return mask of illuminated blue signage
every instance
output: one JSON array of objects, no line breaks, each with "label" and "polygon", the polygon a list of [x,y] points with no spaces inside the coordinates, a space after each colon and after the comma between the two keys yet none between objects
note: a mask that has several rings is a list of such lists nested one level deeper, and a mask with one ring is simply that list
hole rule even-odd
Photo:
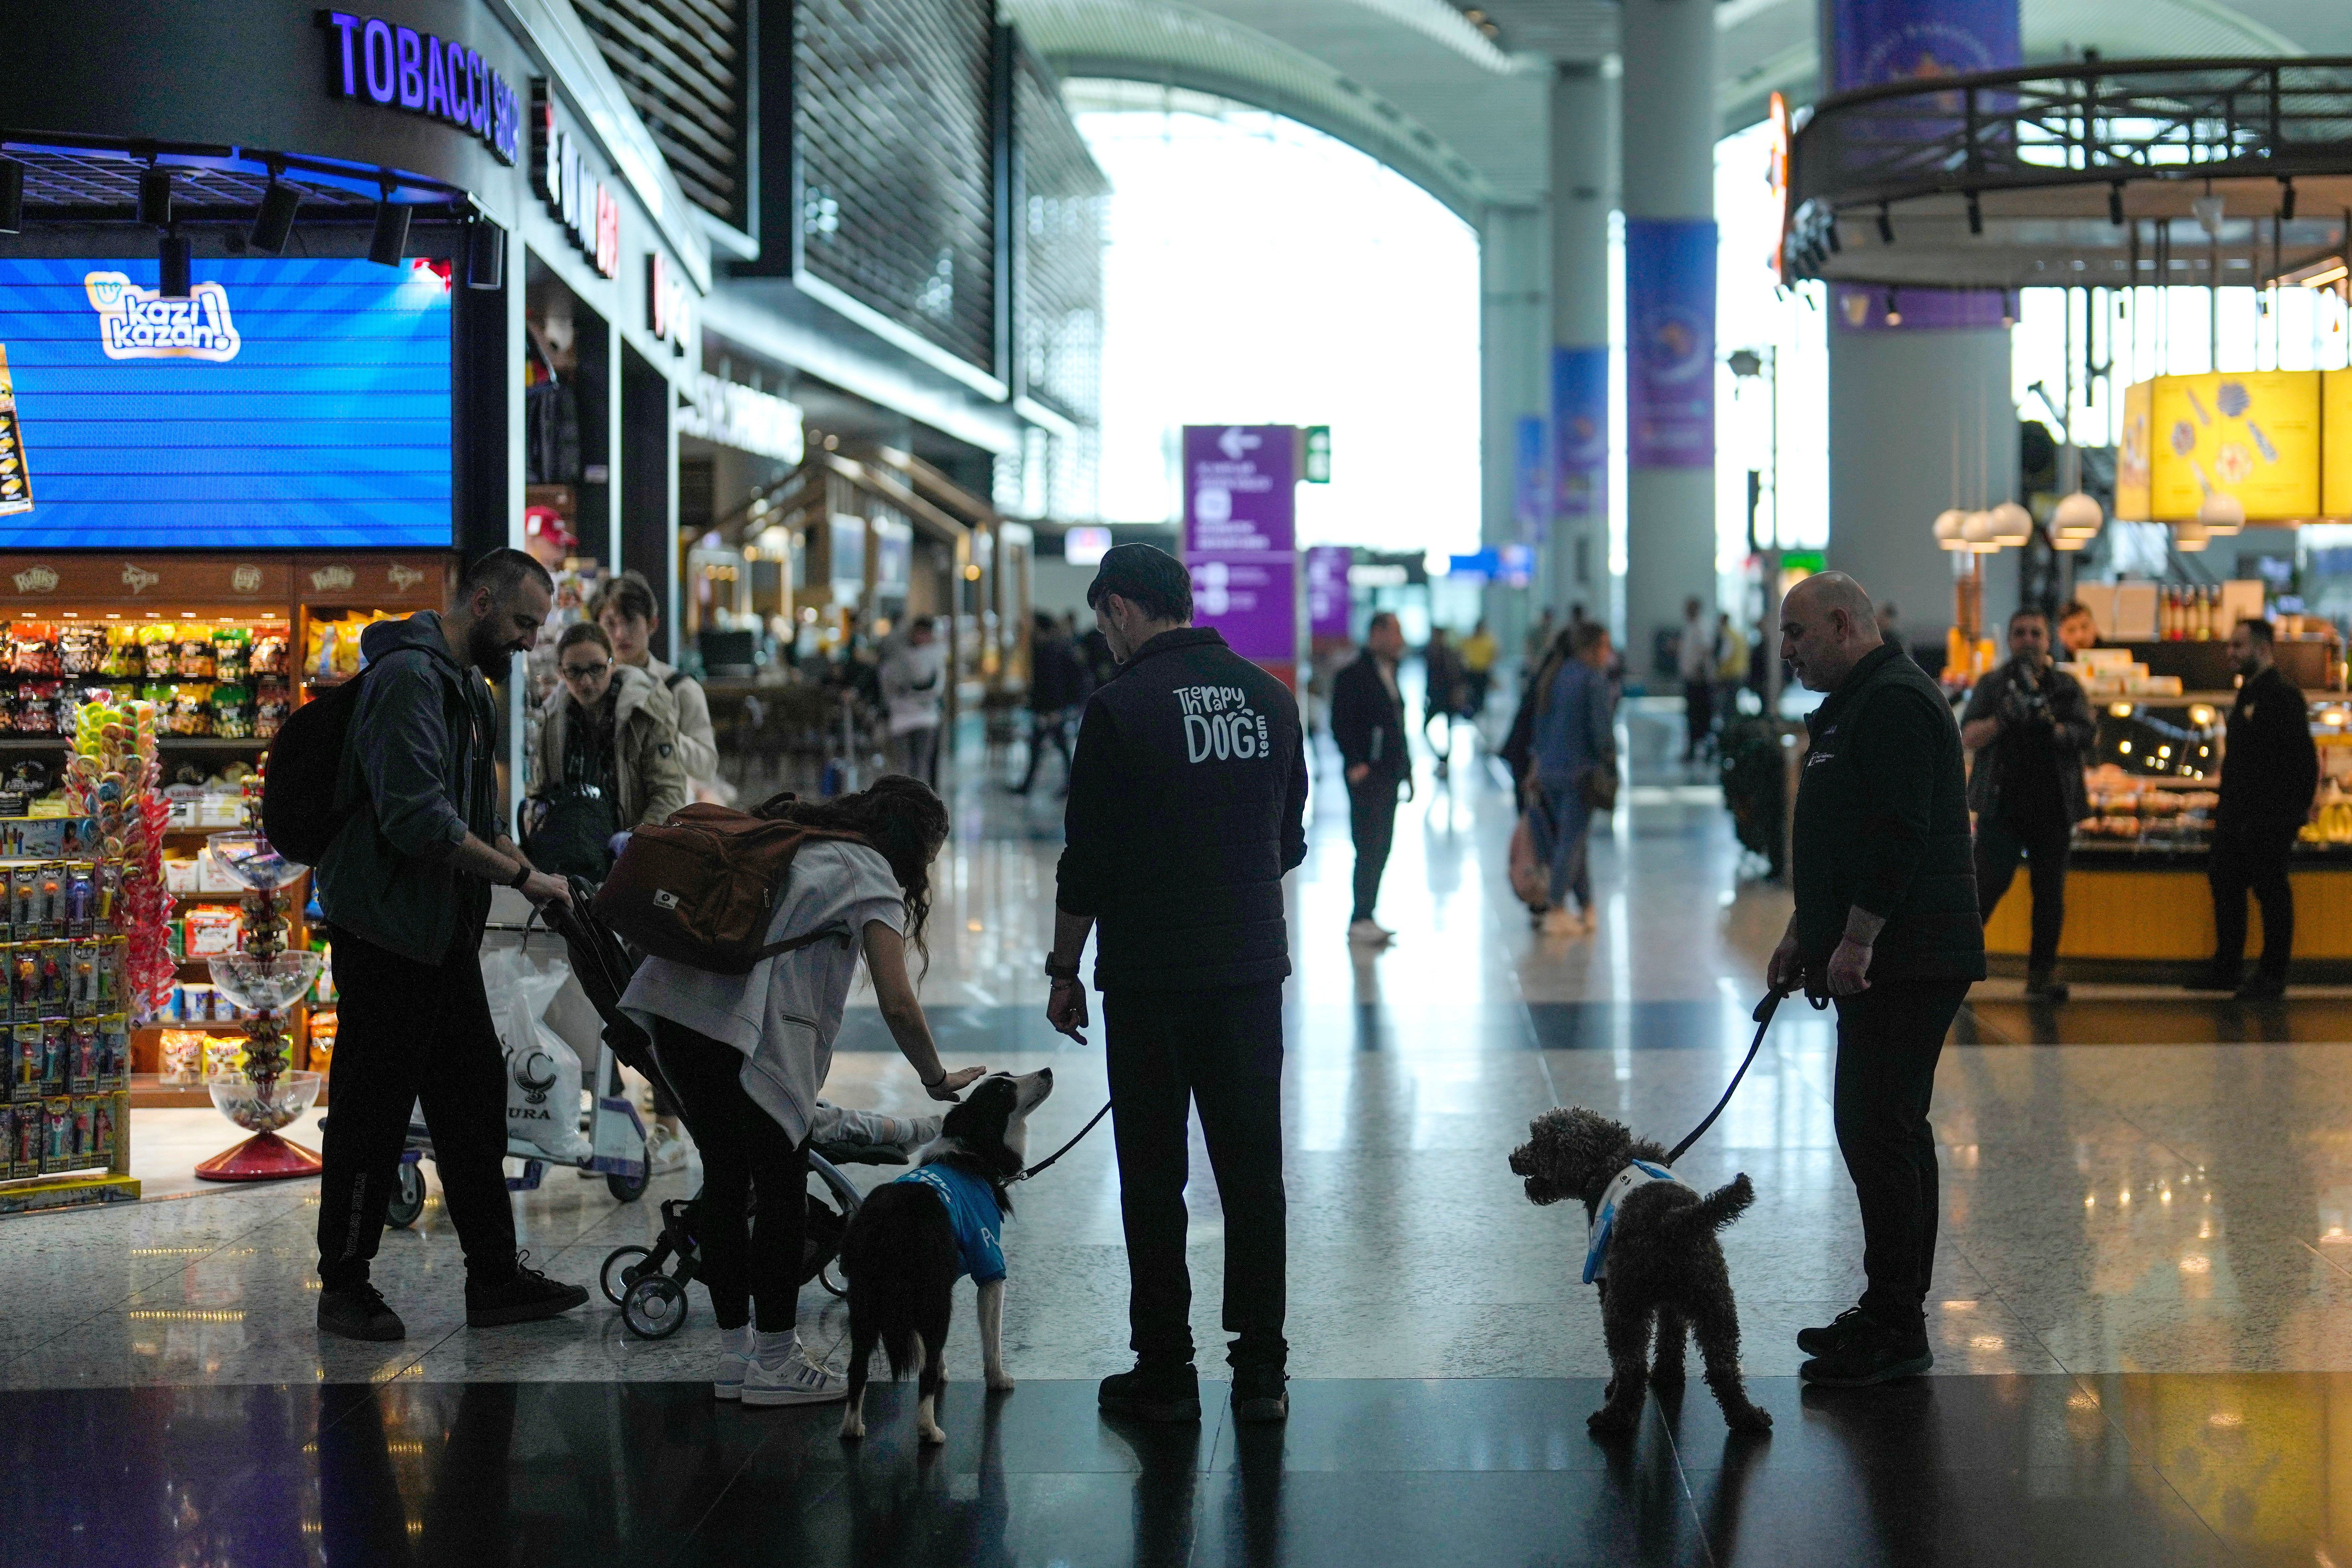
[{"label": "illuminated blue signage", "polygon": [[70,548],[402,548],[449,546],[454,537],[450,279],[445,264],[414,258],[393,269],[355,258],[198,258],[188,300],[160,297],[155,257],[113,259],[0,258],[0,392],[12,384],[22,448],[10,453],[30,480],[30,509],[0,509],[0,551]]},{"label": "illuminated blue signage", "polygon": [[336,11],[321,11],[318,16],[328,36],[330,89],[341,98],[359,99],[436,118],[480,138],[502,163],[512,164],[518,154],[521,121],[520,103],[511,86],[471,47],[381,19]]}]

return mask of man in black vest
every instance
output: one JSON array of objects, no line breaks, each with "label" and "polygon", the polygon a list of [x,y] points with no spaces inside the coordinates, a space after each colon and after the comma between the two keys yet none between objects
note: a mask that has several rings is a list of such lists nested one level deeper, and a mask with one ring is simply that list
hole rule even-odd
[{"label": "man in black vest", "polygon": [[1787,595],[1781,610],[1782,657],[1808,689],[1830,694],[1807,721],[1811,735],[1795,811],[1791,872],[1796,908],[1767,972],[1776,991],[1802,986],[1834,998],[1839,1018],[1832,1120],[1862,1213],[1867,1288],[1860,1303],[1829,1325],[1799,1332],[1806,1381],[1841,1387],[1924,1373],[1934,1363],[1924,1326],[1939,1203],[1936,1152],[1927,1117],[1939,1049],[1971,982],[1986,974],[1958,731],[1941,690],[1898,647],[1882,640],[1867,594],[1843,573],[1809,576]]},{"label": "man in black vest", "polygon": [[[2273,628],[2265,620],[2243,620],[2233,630],[2229,647],[2242,681],[2227,721],[2226,739],[2209,868],[2217,926],[2217,953],[2207,973],[2191,983],[2190,989],[2235,990],[2240,999],[2264,1000],[2283,996],[2294,941],[2294,902],[2287,866],[2297,835],[2313,807],[2319,765],[2304,694],[2274,667]],[[2265,936],[2256,974],[2238,983],[2247,931],[2246,900],[2250,889],[2261,905]]]},{"label": "man in black vest", "polygon": [[1381,611],[1370,618],[1362,654],[1339,672],[1332,688],[1331,735],[1341,756],[1349,797],[1351,836],[1354,848],[1353,911],[1348,937],[1352,943],[1384,947],[1395,934],[1374,920],[1379,887],[1391,848],[1400,784],[1410,789],[1411,765],[1403,707],[1395,675],[1405,644],[1397,616]]},{"label": "man in black vest", "polygon": [[1216,630],[1192,628],[1192,582],[1181,563],[1150,546],[1129,543],[1105,554],[1087,599],[1120,665],[1087,703],[1072,768],[1053,949],[1047,959],[1050,1025],[1081,1043],[1089,1015],[1078,963],[1090,930],[1099,924],[1095,982],[1102,993],[1129,1278],[1132,1371],[1103,1380],[1098,1399],[1105,1411],[1170,1422],[1200,1419],[1185,1252],[1189,1109],[1196,1103],[1225,1219],[1223,1326],[1237,1336],[1230,1348],[1236,1420],[1285,1418],[1286,1207],[1281,1152],[1282,985],[1290,970],[1282,877],[1304,858],[1307,775],[1297,702],[1278,679],[1231,652]]}]

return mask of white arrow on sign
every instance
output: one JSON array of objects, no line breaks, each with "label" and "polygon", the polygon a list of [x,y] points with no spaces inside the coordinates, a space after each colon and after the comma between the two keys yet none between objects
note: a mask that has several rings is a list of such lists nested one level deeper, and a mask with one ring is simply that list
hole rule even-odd
[{"label": "white arrow on sign", "polygon": [[1238,461],[1247,452],[1262,446],[1262,438],[1244,432],[1239,426],[1228,426],[1218,439],[1218,446],[1228,460]]}]

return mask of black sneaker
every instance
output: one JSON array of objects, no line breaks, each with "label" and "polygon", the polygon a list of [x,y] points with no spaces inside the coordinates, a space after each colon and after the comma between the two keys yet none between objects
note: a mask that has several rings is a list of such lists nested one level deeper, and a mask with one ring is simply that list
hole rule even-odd
[{"label": "black sneaker", "polygon": [[1797,1347],[1810,1356],[1826,1355],[1842,1347],[1846,1342],[1868,1324],[1869,1321],[1863,1309],[1858,1305],[1845,1310],[1828,1325],[1800,1330],[1796,1336]]},{"label": "black sneaker", "polygon": [[2235,998],[2242,1001],[2282,999],[2285,992],[2285,981],[2283,975],[2258,972],[2235,989]]},{"label": "black sneaker", "polygon": [[1135,1370],[1104,1378],[1098,1387],[1098,1405],[1105,1413],[1163,1423],[1198,1422],[1202,1417],[1197,1372],[1192,1363],[1173,1363],[1139,1361]]},{"label": "black sneaker", "polygon": [[1281,1365],[1251,1364],[1234,1368],[1232,1397],[1234,1420],[1247,1423],[1269,1423],[1286,1420],[1288,1413],[1286,1373]]},{"label": "black sneaker", "polygon": [[2054,980],[2049,971],[2030,972],[2024,990],[2025,999],[2030,1003],[2061,1004],[2069,1000],[2070,991],[2066,983]]},{"label": "black sneaker", "polygon": [[363,1282],[346,1288],[321,1290],[316,1323],[319,1331],[352,1340],[368,1342],[395,1342],[404,1339],[404,1322],[389,1307],[382,1294],[370,1284]]},{"label": "black sneaker", "polygon": [[518,1253],[515,1274],[499,1286],[481,1287],[469,1280],[466,1288],[468,1327],[499,1326],[552,1317],[586,1303],[589,1292],[583,1287],[553,1280],[541,1271],[524,1267],[529,1252]]},{"label": "black sneaker", "polygon": [[1921,1375],[1932,1367],[1934,1359],[1922,1325],[1896,1331],[1866,1317],[1842,1343],[1800,1366],[1800,1377],[1808,1384],[1833,1387],[1860,1387]]},{"label": "black sneaker", "polygon": [[2240,982],[2239,975],[2234,967],[2230,969],[2208,966],[2184,984],[2182,989],[2199,992],[2232,992],[2238,989]]}]

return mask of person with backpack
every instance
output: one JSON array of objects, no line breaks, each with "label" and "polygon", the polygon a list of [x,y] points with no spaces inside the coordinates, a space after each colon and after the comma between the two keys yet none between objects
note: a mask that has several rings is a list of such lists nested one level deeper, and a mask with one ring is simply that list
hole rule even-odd
[{"label": "person with backpack", "polygon": [[616,662],[640,669],[670,694],[675,705],[679,761],[688,778],[691,799],[726,804],[735,798],[734,788],[719,777],[719,754],[707,695],[700,683],[667,663],[651,657],[651,634],[661,618],[657,599],[645,575],[633,570],[621,573],[599,593],[591,605],[592,616],[606,633]]},{"label": "person with backpack", "polygon": [[[844,1374],[805,1354],[797,1337],[797,1303],[806,1225],[807,1151],[843,1011],[863,955],[884,1022],[932,1100],[951,1101],[986,1068],[942,1066],[906,962],[909,946],[928,963],[926,930],[931,898],[930,867],[950,834],[946,805],[926,784],[903,774],[886,774],[866,791],[822,802],[775,796],[752,815],[802,827],[765,931],[769,952],[740,973],[719,973],[656,951],[637,968],[619,1005],[648,1034],[703,1158],[698,1243],[722,1343],[712,1383],[715,1396],[759,1406],[814,1405],[845,1397]],[[599,898],[598,909],[629,880],[641,838]],[[668,895],[682,907],[696,902],[689,891]]]},{"label": "person with backpack", "polygon": [[681,761],[672,695],[640,668],[617,662],[608,636],[598,624],[583,621],[565,628],[557,649],[557,667],[563,686],[542,705],[537,717],[535,823],[526,847],[535,864],[556,875],[574,874],[600,882],[612,867],[611,838],[645,822],[661,822],[688,803],[689,783]]},{"label": "person with backpack", "polygon": [[[524,1266],[505,1181],[507,1069],[478,957],[493,882],[515,887],[535,903],[570,902],[567,883],[533,867],[499,827],[495,769],[497,721],[485,675],[507,676],[514,654],[529,652],[551,608],[553,584],[546,569],[520,551],[497,550],[465,570],[452,608],[373,625],[362,637],[362,672],[352,684],[290,719],[272,747],[264,824],[279,851],[305,858],[314,832],[326,840],[315,862],[315,891],[331,939],[341,1026],[331,1069],[318,1226],[320,1331],[365,1342],[404,1339],[405,1326],[369,1279],[413,1106],[422,1101],[449,1215],[465,1253],[467,1322],[479,1328],[550,1317],[584,1303],[587,1291]],[[332,760],[332,789],[286,795]]]}]

